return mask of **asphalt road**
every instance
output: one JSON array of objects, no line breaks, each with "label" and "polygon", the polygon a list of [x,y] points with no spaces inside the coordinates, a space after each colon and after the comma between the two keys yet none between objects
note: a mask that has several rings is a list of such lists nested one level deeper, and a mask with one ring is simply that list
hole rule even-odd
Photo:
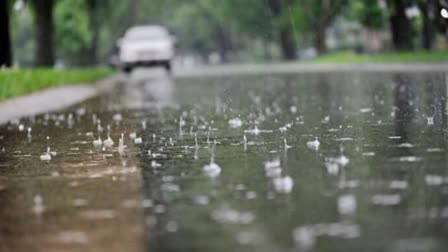
[{"label": "asphalt road", "polygon": [[174,77],[159,69],[138,69],[128,76],[123,76],[114,88],[65,109],[24,118],[0,125],[0,251],[444,251],[448,248],[446,196],[448,178],[446,174],[447,70],[426,66],[410,70],[397,65],[395,69],[380,69],[365,71],[354,66],[318,71],[304,71],[275,67],[267,69],[209,68],[203,71],[178,71]]}]

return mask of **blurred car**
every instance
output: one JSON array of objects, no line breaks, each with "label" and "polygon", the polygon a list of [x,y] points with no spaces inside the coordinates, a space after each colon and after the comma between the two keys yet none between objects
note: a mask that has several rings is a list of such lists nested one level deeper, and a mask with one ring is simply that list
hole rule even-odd
[{"label": "blurred car", "polygon": [[118,56],[121,67],[125,72],[130,72],[134,68],[140,66],[161,66],[166,67],[167,71],[171,71],[171,62],[174,56],[174,37],[170,35],[167,29],[161,26],[151,25],[147,26],[135,26],[128,29],[123,38],[120,38],[117,42],[119,49],[119,56]]}]

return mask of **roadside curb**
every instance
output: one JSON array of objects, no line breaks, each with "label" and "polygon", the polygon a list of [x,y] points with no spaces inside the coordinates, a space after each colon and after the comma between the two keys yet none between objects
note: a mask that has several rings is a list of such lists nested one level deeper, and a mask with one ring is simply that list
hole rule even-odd
[{"label": "roadside curb", "polygon": [[256,64],[236,64],[209,66],[198,67],[191,69],[180,69],[174,73],[175,77],[180,78],[203,77],[229,76],[236,75],[280,74],[296,74],[319,73],[354,73],[358,72],[371,73],[376,73],[380,72],[385,73],[402,73],[425,72],[448,72],[448,63],[417,63],[361,63],[357,64],[351,63],[339,63],[335,64],[331,63],[290,63]]},{"label": "roadside curb", "polygon": [[8,122],[9,121],[17,120],[23,117],[32,116],[43,113],[62,109],[97,95],[110,89],[122,79],[122,75],[116,74],[112,76],[98,81],[94,84],[90,85],[66,85],[45,89],[31,94],[10,99],[0,103],[0,125]]}]

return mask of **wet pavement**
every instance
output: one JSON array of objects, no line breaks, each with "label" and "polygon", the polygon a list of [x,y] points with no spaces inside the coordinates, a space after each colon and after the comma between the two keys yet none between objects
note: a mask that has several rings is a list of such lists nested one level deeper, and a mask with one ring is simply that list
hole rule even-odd
[{"label": "wet pavement", "polygon": [[446,147],[448,76],[444,73],[346,73],[255,74],[238,76],[173,78],[160,71],[138,69],[113,91],[59,112],[41,115],[0,126],[0,251],[447,251],[448,245],[448,183]]}]

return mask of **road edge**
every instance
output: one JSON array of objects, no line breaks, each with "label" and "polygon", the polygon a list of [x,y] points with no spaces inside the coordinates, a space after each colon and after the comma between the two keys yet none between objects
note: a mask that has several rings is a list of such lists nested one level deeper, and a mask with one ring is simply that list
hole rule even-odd
[{"label": "road edge", "polygon": [[294,62],[287,62],[285,63],[265,63],[229,64],[210,66],[205,66],[183,69],[179,69],[174,72],[174,77],[179,78],[206,77],[213,77],[239,75],[278,74],[296,74],[319,73],[349,73],[347,72],[376,73],[380,72],[387,73],[396,73],[431,72],[448,72],[448,62],[438,63],[422,63],[418,62],[410,63],[316,63]]},{"label": "road edge", "polygon": [[120,74],[114,74],[113,76],[97,81],[93,84],[89,85],[82,85],[78,84],[70,85],[66,85],[49,88],[31,94],[9,99],[0,103],[0,125],[4,124],[11,121],[19,120],[20,118],[37,115],[43,113],[62,109],[85,100],[108,90],[121,81],[122,77]]}]

